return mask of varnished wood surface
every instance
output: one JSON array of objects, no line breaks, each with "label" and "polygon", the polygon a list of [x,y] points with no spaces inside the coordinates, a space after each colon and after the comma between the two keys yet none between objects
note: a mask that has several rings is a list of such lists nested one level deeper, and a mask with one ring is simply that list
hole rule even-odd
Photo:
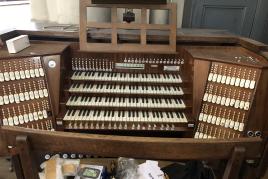
[{"label": "varnished wood surface", "polygon": [[116,157],[122,156],[127,157],[154,159],[176,160],[191,159],[224,159],[228,158],[236,146],[244,147],[246,151],[244,156],[247,158],[256,158],[261,150],[261,139],[257,138],[244,138],[229,140],[202,140],[186,138],[179,139],[169,138],[132,137],[104,135],[83,134],[60,132],[54,132],[26,129],[15,127],[2,127],[1,132],[8,144],[9,145],[16,146],[16,136],[28,136],[33,151],[43,151],[83,153],[86,151],[93,155]]},{"label": "varnished wood surface", "polygon": [[45,42],[47,43],[37,42],[31,41],[31,46],[15,54],[9,54],[9,53],[6,47],[2,49],[0,49],[0,59],[17,58],[33,56],[42,56],[49,55],[60,54],[68,47],[69,43],[63,43]]},{"label": "varnished wood surface", "polygon": [[[256,67],[260,68],[264,67],[266,68],[268,67],[268,63],[266,59],[261,56],[254,53],[242,47],[228,46],[184,46],[185,50],[195,59],[205,60],[222,62],[248,66]],[[245,57],[252,57],[257,59],[257,63],[249,61],[242,59]],[[242,57],[241,61],[237,58]]]}]

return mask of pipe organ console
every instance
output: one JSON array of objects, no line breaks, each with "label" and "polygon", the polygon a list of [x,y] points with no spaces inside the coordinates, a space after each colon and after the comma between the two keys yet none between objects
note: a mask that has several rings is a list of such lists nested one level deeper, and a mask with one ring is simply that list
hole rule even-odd
[{"label": "pipe organ console", "polygon": [[[175,53],[148,52],[139,53],[135,52],[103,52],[88,52],[79,50],[77,43],[66,40],[66,42],[36,41],[27,49],[14,55],[8,54],[6,48],[0,49],[0,124],[6,126],[15,126],[46,130],[56,130],[111,134],[153,136],[182,137],[192,137],[202,139],[224,139],[246,137],[267,137],[268,126],[266,105],[268,104],[268,79],[266,47],[255,42],[243,39],[235,42],[228,37],[219,39],[211,37],[209,41],[194,36],[186,42],[178,40],[179,44]],[[200,39],[203,43],[198,43]]]},{"label": "pipe organ console", "polygon": [[191,77],[190,73],[191,61],[186,61],[178,54],[167,55],[163,54],[156,55],[152,54],[108,54],[76,53],[71,60],[71,68],[69,72],[67,85],[65,90],[66,98],[64,102],[65,114],[63,118],[63,125],[65,129],[76,129],[89,131],[92,130],[131,130],[154,131],[176,131],[187,130],[194,127],[191,115],[192,104]]}]

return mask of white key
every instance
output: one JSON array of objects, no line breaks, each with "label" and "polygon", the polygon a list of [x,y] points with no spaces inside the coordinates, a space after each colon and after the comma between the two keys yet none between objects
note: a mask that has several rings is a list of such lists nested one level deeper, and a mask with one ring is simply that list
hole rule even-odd
[{"label": "white key", "polygon": [[207,123],[211,123],[212,119],[212,115],[210,114],[209,116],[208,114]]},{"label": "white key", "polygon": [[234,77],[232,77],[230,83],[230,85],[233,85],[231,86],[235,85],[236,78]]},{"label": "white key", "polygon": [[21,79],[25,79],[26,77],[25,72],[23,71],[18,72],[20,73],[20,77]]},{"label": "white key", "polygon": [[4,103],[5,104],[9,104],[10,102],[9,103],[9,98],[6,94],[4,97],[3,95]]},{"label": "white key", "polygon": [[45,74],[44,73],[44,72],[43,68],[39,68],[39,73],[42,78]]},{"label": "white key", "polygon": [[244,131],[244,123],[240,123],[238,131],[239,130],[240,132]]},{"label": "white key", "polygon": [[24,114],[23,117],[23,121],[24,119],[25,123],[28,123],[29,122],[29,118],[28,114]]},{"label": "white key", "polygon": [[8,72],[4,72],[4,77],[5,81],[10,81],[9,73]]},{"label": "white key", "polygon": [[229,128],[230,120],[228,119],[226,119],[225,124],[224,128],[225,126],[225,128]]},{"label": "white key", "polygon": [[235,85],[235,86],[239,86],[240,84],[240,80],[241,82],[240,78],[236,78]]},{"label": "white key", "polygon": [[203,121],[204,114],[202,113],[200,113],[198,119],[199,121]]},{"label": "white key", "polygon": [[[25,74],[25,77],[23,78],[28,78],[26,79],[31,78],[31,75],[29,70],[25,70],[23,73]],[[22,76],[21,75],[21,77],[22,77]]]},{"label": "white key", "polygon": [[29,91],[29,95],[31,100],[35,99],[34,98],[34,92],[33,91]]},{"label": "white key", "polygon": [[229,76],[227,76],[225,83],[227,85],[229,85],[231,81],[231,77]]},{"label": "white key", "polygon": [[221,96],[217,96],[216,104],[220,104],[221,102]]},{"label": "white key", "polygon": [[19,95],[20,101],[24,101],[25,99],[24,93],[19,93]]},{"label": "white key", "polygon": [[224,84],[225,84],[227,76],[223,75],[221,79],[221,83]]},{"label": "white key", "polygon": [[208,81],[212,81],[214,74],[213,73],[209,73],[208,80]]},{"label": "white key", "polygon": [[7,119],[8,121],[9,126],[14,126],[14,122],[12,117],[10,117]]},{"label": "white key", "polygon": [[44,96],[47,97],[48,97],[48,93],[47,89],[43,89]]},{"label": "white key", "polygon": [[14,103],[15,101],[14,97],[11,93],[8,97],[9,97],[9,101],[10,103]]},{"label": "white key", "polygon": [[250,80],[246,80],[245,84],[245,88],[249,88],[250,86],[251,81]]},{"label": "white key", "polygon": [[230,128],[232,129],[234,126],[235,122],[232,120],[230,120],[229,127]]},{"label": "white key", "polygon": [[38,113],[36,112],[33,113],[34,119],[36,122],[38,119]]},{"label": "white key", "polygon": [[26,101],[30,100],[30,96],[29,92],[25,91],[27,92],[24,92],[24,97]]},{"label": "white key", "polygon": [[35,77],[35,71],[32,69],[30,69],[30,77],[33,78]]},{"label": "white key", "polygon": [[221,105],[225,105],[226,99],[226,97],[222,97],[221,100]]},{"label": "white key", "polygon": [[9,125],[8,121],[9,120],[5,118],[4,120],[3,118],[3,124],[4,126],[8,126]]},{"label": "white key", "polygon": [[34,97],[35,99],[39,99],[40,98],[39,93],[38,89],[37,91],[36,89],[34,92]]},{"label": "white key", "polygon": [[217,83],[220,83],[222,79],[222,75],[220,73],[217,77]]},{"label": "white key", "polygon": [[37,115],[38,113],[38,119],[41,120],[44,118],[42,111],[38,111]]},{"label": "white key", "polygon": [[36,77],[40,77],[39,69],[34,69],[35,75]]},{"label": "white key", "polygon": [[239,107],[240,109],[244,109],[245,103],[244,101],[241,101]]},{"label": "white key", "polygon": [[215,82],[217,81],[217,77],[218,75],[217,74],[213,74],[213,76],[212,81]]},{"label": "white key", "polygon": [[38,91],[40,98],[44,98],[44,95],[43,90],[39,89],[41,90],[38,90]]},{"label": "white key", "polygon": [[249,102],[245,102],[244,109],[245,110],[249,110],[250,106],[250,103]]},{"label": "white key", "polygon": [[0,96],[0,105],[3,105],[4,104],[4,100],[2,96]]},{"label": "white key", "polygon": [[215,116],[213,116],[211,122],[213,124],[215,124],[217,119],[217,117]]},{"label": "white key", "polygon": [[5,81],[4,76],[4,74],[2,73],[0,73],[0,82],[4,82]]},{"label": "white key", "polygon": [[245,85],[246,80],[245,79],[241,79],[240,84],[239,86],[243,88]]},{"label": "white key", "polygon": [[211,102],[214,103],[216,103],[217,97],[217,95],[213,95]]},{"label": "white key", "polygon": [[15,74],[15,73],[11,71],[10,73],[9,71],[10,80],[14,81],[16,79]]},{"label": "white key", "polygon": [[29,115],[28,113],[29,121],[31,121],[31,123],[34,119],[33,113],[29,113]]},{"label": "white key", "polygon": [[217,117],[216,120],[216,125],[219,125],[221,121],[221,117]]},{"label": "white key", "polygon": [[24,119],[22,115],[19,115],[18,119],[19,119],[20,124],[24,124],[25,123]]},{"label": "white key", "polygon": [[[19,95],[18,94],[14,94],[14,99],[16,103],[20,103]],[[1,104],[1,96],[0,98],[0,106]]]},{"label": "white key", "polygon": [[203,101],[207,101],[208,99],[208,95],[210,94],[206,93],[205,92],[203,99]]},{"label": "white key", "polygon": [[13,117],[14,125],[16,125],[14,126],[19,125],[19,118],[16,116]]},{"label": "white key", "polygon": [[255,87],[256,81],[251,81],[249,88],[252,89],[256,88]]},{"label": "white key", "polygon": [[228,107],[230,104],[231,99],[230,98],[226,98],[225,105],[226,106]]}]

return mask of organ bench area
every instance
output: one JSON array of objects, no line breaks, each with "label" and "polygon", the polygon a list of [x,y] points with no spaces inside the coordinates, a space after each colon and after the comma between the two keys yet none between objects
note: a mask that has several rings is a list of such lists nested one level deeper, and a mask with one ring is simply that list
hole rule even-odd
[{"label": "organ bench area", "polygon": [[197,45],[188,42],[187,46],[182,42],[177,46],[177,53],[164,54],[158,53],[108,52],[88,52],[80,51],[76,42],[65,42],[33,41],[30,47],[15,55],[10,55],[5,48],[0,49],[0,78],[1,88],[0,93],[1,125],[16,126],[45,130],[72,131],[90,133],[170,137],[219,138],[227,139],[245,137],[267,137],[268,126],[266,105],[267,105],[268,63],[263,55],[253,48],[254,44],[247,45],[237,42],[223,45],[219,44],[211,45],[204,43]]}]

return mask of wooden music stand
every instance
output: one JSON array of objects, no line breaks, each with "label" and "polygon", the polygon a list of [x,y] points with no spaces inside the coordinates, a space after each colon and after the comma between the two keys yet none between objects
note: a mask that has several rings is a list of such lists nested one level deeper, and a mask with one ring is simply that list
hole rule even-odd
[{"label": "wooden music stand", "polygon": [[[142,4],[138,5],[130,4],[92,4],[90,0],[80,0],[80,51],[86,51],[103,52],[105,49],[105,52],[143,52],[166,53],[176,53],[176,43],[177,13],[177,8],[176,4],[172,3],[165,4],[159,5],[146,5]],[[95,22],[87,22],[87,7],[92,7],[111,8],[111,22],[107,23]],[[91,28],[111,29],[111,43],[97,43],[99,42],[92,43],[87,42],[87,30]],[[125,23],[117,22],[118,17],[117,10],[118,8],[137,9],[141,9],[141,23]],[[147,24],[147,9],[154,9],[169,10],[169,24],[165,25],[155,24]],[[118,41],[118,29],[125,29],[140,30],[140,44],[120,44]],[[162,30],[169,31],[169,44],[148,44],[147,39],[147,30]]]}]

